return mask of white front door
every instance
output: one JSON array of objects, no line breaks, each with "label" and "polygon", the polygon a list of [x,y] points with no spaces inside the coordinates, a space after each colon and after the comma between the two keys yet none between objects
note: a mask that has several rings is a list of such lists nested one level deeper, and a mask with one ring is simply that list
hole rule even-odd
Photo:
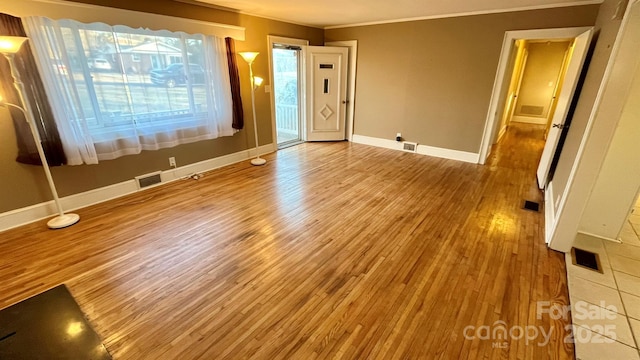
[{"label": "white front door", "polygon": [[543,151],[537,171],[537,177],[539,188],[544,189],[548,182],[548,178],[551,166],[566,119],[576,87],[592,37],[592,30],[590,29],[576,37],[573,46],[563,85],[558,99],[556,107]]},{"label": "white front door", "polygon": [[307,141],[340,141],[345,139],[345,130],[346,96],[348,49],[339,47],[313,46],[307,46],[307,72],[308,76],[307,85]]}]

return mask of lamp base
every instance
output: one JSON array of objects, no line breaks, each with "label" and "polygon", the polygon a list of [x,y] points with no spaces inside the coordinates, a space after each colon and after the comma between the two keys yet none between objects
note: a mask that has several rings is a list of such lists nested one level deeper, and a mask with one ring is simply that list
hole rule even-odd
[{"label": "lamp base", "polygon": [[80,218],[78,214],[68,213],[60,216],[56,216],[47,222],[47,226],[51,229],[58,229],[70,226],[78,222]]},{"label": "lamp base", "polygon": [[251,164],[255,166],[260,166],[266,164],[267,161],[266,160],[259,157],[256,158],[251,160]]}]

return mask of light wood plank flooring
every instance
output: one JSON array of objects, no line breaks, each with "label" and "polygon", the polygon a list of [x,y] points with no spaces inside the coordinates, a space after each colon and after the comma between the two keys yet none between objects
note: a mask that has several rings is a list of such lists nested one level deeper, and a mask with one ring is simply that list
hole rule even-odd
[{"label": "light wood plank flooring", "polygon": [[[524,199],[543,201],[535,182],[535,168],[543,145],[541,129],[526,125],[514,125],[486,167],[343,142],[304,144],[269,155],[266,167],[252,167],[248,161],[207,173],[201,180],[183,180],[81,210],[81,223],[63,230],[49,231],[42,222],[0,233],[0,304],[2,308],[62,283],[66,284],[115,359],[440,359],[510,358],[515,359],[564,359],[573,357],[573,345],[563,343],[567,321],[536,317],[536,301],[568,304],[564,255],[547,249],[543,240],[543,214],[521,209]],[[491,326],[501,320],[508,326],[534,326],[555,330],[547,347],[512,338],[499,346],[492,340],[464,339],[465,327]]]}]

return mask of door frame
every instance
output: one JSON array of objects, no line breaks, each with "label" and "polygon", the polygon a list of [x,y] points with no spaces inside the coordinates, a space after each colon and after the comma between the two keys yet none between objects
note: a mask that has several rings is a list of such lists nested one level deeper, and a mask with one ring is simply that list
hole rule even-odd
[{"label": "door frame", "polygon": [[[522,47],[522,58],[519,57],[520,50],[516,40],[512,49],[513,54],[512,55],[513,59],[510,58],[507,66],[504,81],[509,80],[509,84],[506,88],[505,98],[503,104],[499,105],[498,109],[502,109],[502,115],[497,120],[500,127],[495,130],[497,134],[494,140],[495,143],[499,143],[504,135],[512,120],[514,115],[517,102],[522,83],[528,57],[528,51],[526,48],[526,41],[523,40]],[[517,80],[514,88],[511,86],[517,65],[519,68],[519,72],[514,76],[517,76]]]},{"label": "door frame", "polygon": [[559,193],[553,193],[553,179],[545,193],[545,208],[548,209],[545,218],[545,240],[550,248],[562,252],[569,252],[579,230],[580,222],[591,193],[601,172],[603,163],[608,152],[601,149],[608,149],[616,131],[633,79],[629,74],[633,73],[640,60],[640,49],[637,45],[640,40],[640,3],[629,0],[623,17],[604,73],[580,143],[578,151],[574,159],[565,188]]},{"label": "door frame", "polygon": [[525,48],[522,62],[518,76],[518,79],[515,91],[515,98],[510,107],[508,117],[506,120],[506,124],[509,125],[513,119],[515,112],[516,107],[520,97],[520,92],[522,88],[522,85],[524,77],[524,73],[526,68],[529,55],[529,52],[526,45],[522,44]]},{"label": "door frame", "polygon": [[273,50],[273,45],[276,43],[301,47],[300,57],[298,65],[299,69],[298,99],[300,126],[299,130],[301,140],[306,142],[306,75],[306,66],[305,62],[306,56],[306,48],[309,44],[309,40],[268,35],[267,38],[269,70],[269,91],[271,109],[272,137],[272,141],[275,149],[278,149],[277,136],[277,122],[276,115],[275,96],[273,83],[274,75],[272,54]]},{"label": "door frame", "polygon": [[587,27],[557,28],[549,29],[541,29],[506,31],[504,36],[502,48],[492,92],[481,143],[478,164],[485,164],[496,136],[496,128],[499,122],[499,106],[502,101],[501,96],[503,90],[505,76],[508,76],[508,64],[512,49],[515,45],[515,40],[555,39],[573,39],[585,32],[594,28],[589,26]]},{"label": "door frame", "polygon": [[348,47],[348,59],[347,92],[347,107],[345,130],[346,138],[348,141],[352,141],[354,130],[354,119],[355,103],[356,85],[357,63],[357,40],[348,40],[344,41],[333,41],[325,42],[325,46]]}]

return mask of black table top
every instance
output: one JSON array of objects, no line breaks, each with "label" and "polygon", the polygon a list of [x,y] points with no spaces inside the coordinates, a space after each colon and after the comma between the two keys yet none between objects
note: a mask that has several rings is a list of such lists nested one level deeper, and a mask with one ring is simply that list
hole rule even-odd
[{"label": "black table top", "polygon": [[82,312],[65,285],[60,285],[49,290],[4,309],[0,311],[0,359],[4,360],[23,359],[73,359],[110,360],[111,357],[98,336],[86,320]]}]

